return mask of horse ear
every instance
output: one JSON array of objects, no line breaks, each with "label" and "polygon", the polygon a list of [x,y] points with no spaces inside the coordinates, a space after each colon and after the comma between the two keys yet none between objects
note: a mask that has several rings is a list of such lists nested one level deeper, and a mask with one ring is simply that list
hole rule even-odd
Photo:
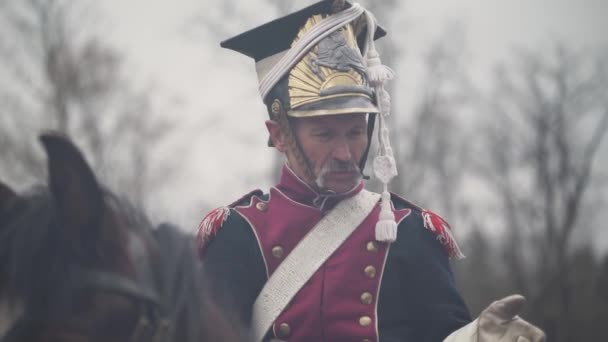
[{"label": "horse ear", "polygon": [[[40,136],[40,140],[46,151],[48,159],[48,166],[49,188],[56,202],[60,220],[66,229],[71,231],[66,232],[71,239],[78,238],[77,244],[81,243],[88,237],[95,241],[97,230],[91,226],[98,225],[103,213],[103,194],[91,168],[78,148],[66,137],[57,133],[45,133]],[[85,244],[85,248],[92,247]]]},{"label": "horse ear", "polygon": [[10,188],[6,185],[4,183],[0,182],[0,212],[11,202],[16,198],[17,198],[17,194]]}]

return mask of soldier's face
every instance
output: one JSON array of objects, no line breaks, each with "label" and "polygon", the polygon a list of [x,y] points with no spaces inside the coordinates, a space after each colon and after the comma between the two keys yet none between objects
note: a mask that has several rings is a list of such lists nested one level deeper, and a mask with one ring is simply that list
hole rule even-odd
[{"label": "soldier's face", "polygon": [[[304,153],[310,162],[316,177],[316,182],[319,187],[339,193],[347,192],[359,183],[361,179],[361,173],[358,165],[365,151],[368,142],[367,135],[367,123],[366,114],[350,114],[346,115],[322,116],[310,118],[295,118],[294,131]],[[296,173],[301,176],[304,174],[304,165],[288,156],[290,164]]]}]

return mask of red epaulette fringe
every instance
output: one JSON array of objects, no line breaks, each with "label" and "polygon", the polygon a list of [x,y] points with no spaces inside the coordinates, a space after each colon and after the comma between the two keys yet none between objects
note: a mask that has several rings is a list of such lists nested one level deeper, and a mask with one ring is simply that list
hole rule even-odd
[{"label": "red epaulette fringe", "polygon": [[448,253],[449,257],[459,260],[465,258],[459,247],[452,233],[450,225],[441,217],[437,214],[429,210],[423,210],[422,215],[424,222],[424,227],[434,233],[439,241],[444,247]]},{"label": "red epaulette fringe", "polygon": [[230,214],[230,207],[220,207],[213,210],[206,215],[201,222],[198,227],[197,232],[197,250],[200,258],[202,259],[205,253],[206,248],[209,243],[217,233]]}]

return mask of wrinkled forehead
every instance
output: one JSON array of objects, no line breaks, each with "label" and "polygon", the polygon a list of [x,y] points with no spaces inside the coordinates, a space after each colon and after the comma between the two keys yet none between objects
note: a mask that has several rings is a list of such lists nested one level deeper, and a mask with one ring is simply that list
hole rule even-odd
[{"label": "wrinkled forehead", "polygon": [[349,113],[351,114],[332,115],[308,117],[296,118],[289,118],[298,127],[313,127],[317,128],[328,127],[351,127],[359,125],[366,126],[367,124],[368,114],[364,113]]}]

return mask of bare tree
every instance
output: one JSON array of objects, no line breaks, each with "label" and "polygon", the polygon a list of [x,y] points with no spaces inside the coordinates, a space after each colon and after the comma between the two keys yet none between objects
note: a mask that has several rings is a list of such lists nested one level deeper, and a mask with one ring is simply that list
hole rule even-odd
[{"label": "bare tree", "polygon": [[490,95],[485,113],[492,113],[481,130],[486,147],[485,156],[490,163],[483,168],[483,174],[498,197],[503,216],[502,220],[506,230],[504,253],[514,288],[529,295],[531,301],[532,315],[548,329],[550,341],[575,341],[572,324],[578,293],[572,277],[573,265],[572,254],[575,248],[573,237],[588,226],[580,223],[586,197],[592,189],[594,164],[599,148],[608,129],[608,74],[599,62],[557,47],[549,57],[523,50],[518,57],[518,64],[510,69],[502,68],[496,72],[496,91]]},{"label": "bare tree", "polygon": [[413,113],[396,113],[407,119],[394,127],[392,135],[399,148],[397,158],[399,163],[400,175],[394,185],[397,190],[423,205],[432,207],[443,214],[451,221],[458,221],[456,204],[459,200],[458,195],[466,169],[469,145],[466,133],[467,127],[462,124],[463,110],[469,106],[474,91],[466,71],[465,53],[466,49],[464,29],[456,24],[448,26],[443,33],[432,43],[423,60],[424,74],[417,88],[420,94],[415,100]]},{"label": "bare tree", "polygon": [[[24,133],[41,127],[38,113],[45,112],[44,120],[57,130],[67,133],[69,124],[68,111],[68,97],[77,91],[78,86],[68,66],[73,59],[72,50],[68,53],[63,53],[71,42],[66,35],[67,28],[64,20],[54,20],[66,16],[65,3],[29,0],[22,3],[14,1],[2,3],[2,14],[0,23],[4,34],[0,48],[7,75],[3,79],[2,89],[4,120],[2,127],[4,129],[5,165],[13,165],[12,161],[19,160],[24,165],[11,175],[18,177],[33,173],[39,176],[41,168],[30,142],[21,138]],[[11,169],[7,167],[3,171],[7,174]]]},{"label": "bare tree", "polygon": [[[118,186],[134,200],[143,204],[145,188],[162,184],[150,162],[155,147],[165,139],[171,131],[171,126],[151,110],[147,91],[136,91],[122,76],[120,56],[96,38],[85,24],[96,21],[91,4],[66,0],[12,0],[1,3],[0,26],[5,36],[0,41],[0,57],[6,74],[0,81],[1,111],[0,134],[2,147],[0,175],[13,183],[26,185],[43,176],[42,158],[35,137],[43,128],[62,132],[73,137],[85,151],[94,168],[100,170],[110,184]],[[163,171],[163,180],[171,176]]]}]

